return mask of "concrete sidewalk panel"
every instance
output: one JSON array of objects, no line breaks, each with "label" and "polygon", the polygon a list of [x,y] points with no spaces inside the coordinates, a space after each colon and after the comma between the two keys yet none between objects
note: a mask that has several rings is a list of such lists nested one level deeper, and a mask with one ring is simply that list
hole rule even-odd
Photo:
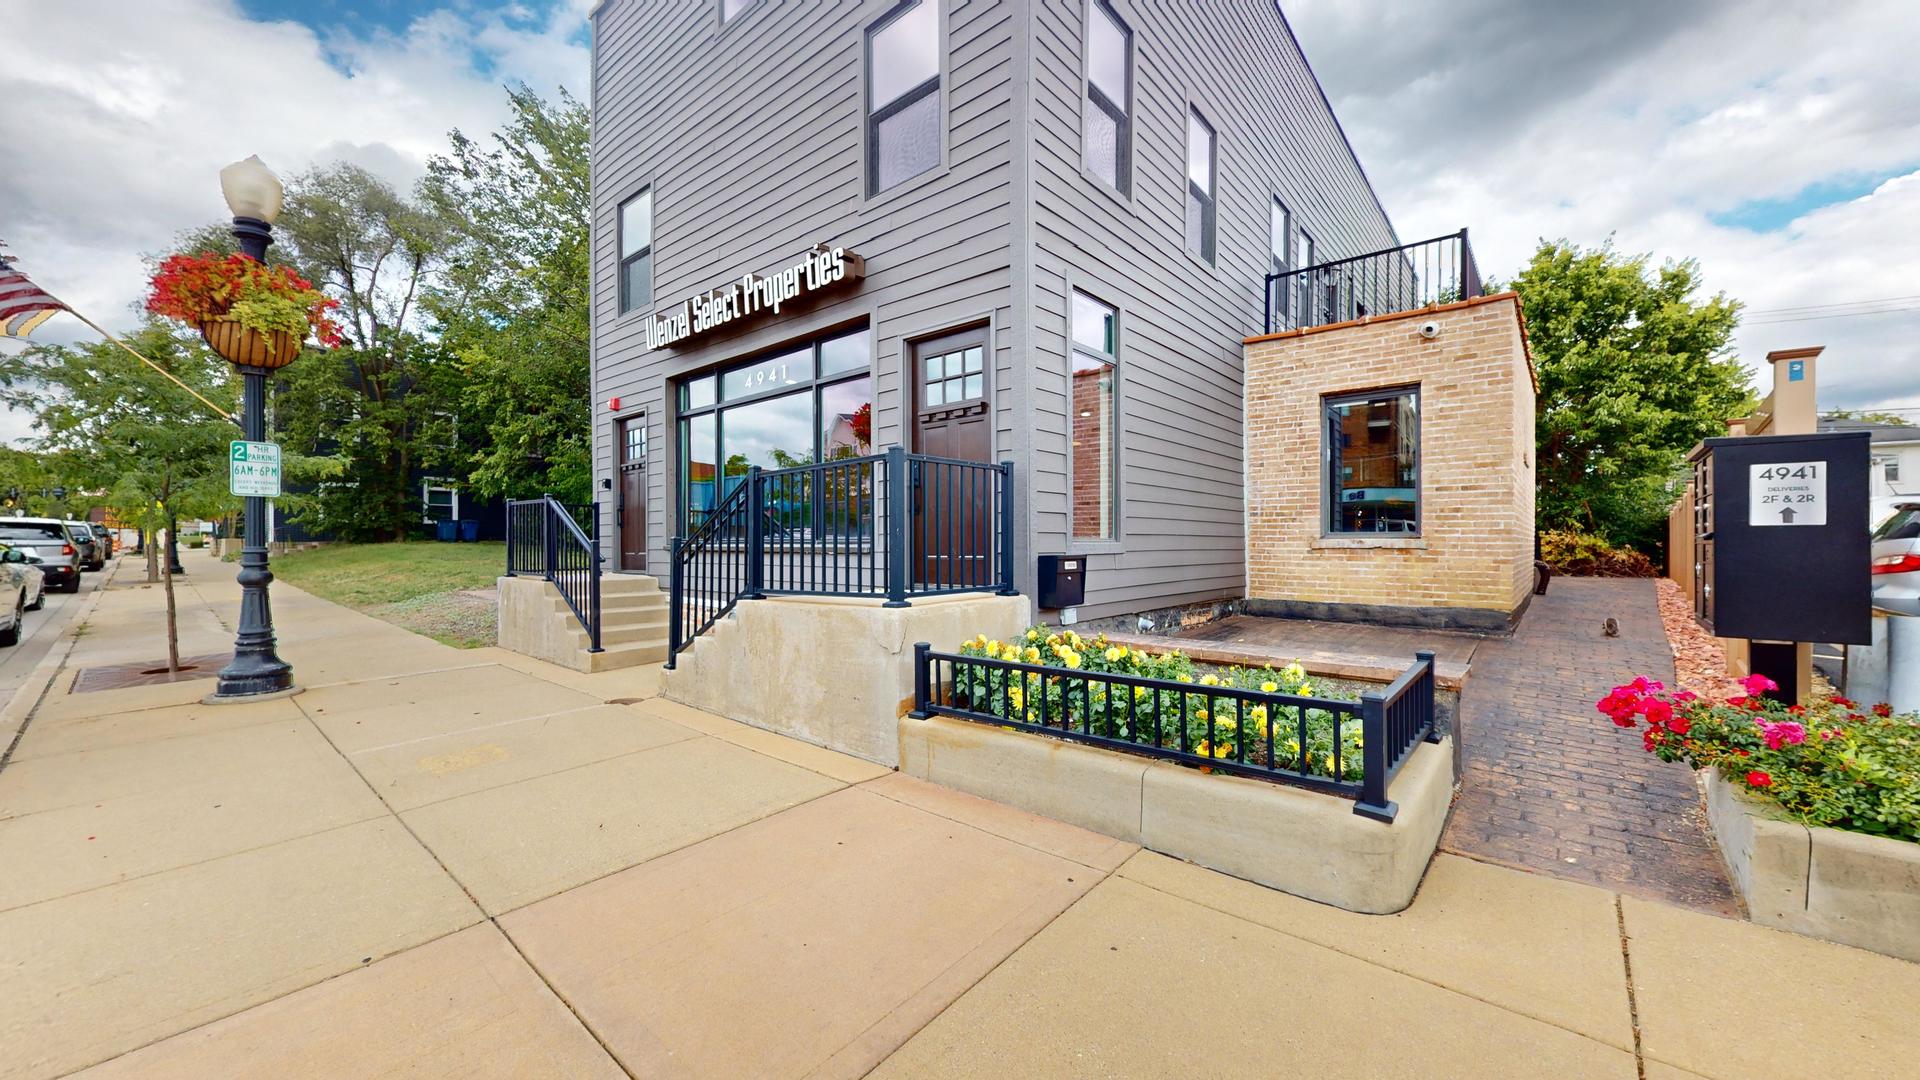
[{"label": "concrete sidewalk panel", "polygon": [[[69,692],[77,670],[101,665],[77,655],[69,660],[68,667],[55,679],[46,696],[34,713],[32,724],[47,720],[116,716],[140,711],[182,706],[199,702],[214,691],[218,681],[212,676],[169,683],[78,693]],[[247,708],[251,705],[232,705],[225,708]],[[157,666],[165,666],[164,651]]]},{"label": "concrete sidewalk panel", "polygon": [[501,922],[530,960],[636,1076],[859,1077],[1101,877],[1086,868],[859,789],[843,791],[514,913]]},{"label": "concrete sidewalk panel", "polygon": [[623,1072],[521,958],[496,927],[483,923],[121,1057],[78,1075],[91,1080],[209,1080],[254,1078],[370,1078],[399,1076],[456,1080],[502,1077],[623,1078]]},{"label": "concrete sidewalk panel", "polygon": [[1365,915],[1310,901],[1150,852],[1142,852],[1119,871],[1127,879],[1628,1050],[1633,1048],[1632,1022],[1613,897],[1604,891],[1445,855],[1436,857],[1412,906],[1394,915]]},{"label": "concrete sidewalk panel", "polygon": [[0,821],[0,865],[13,869],[0,877],[0,911],[215,858],[385,815],[386,809],[304,718],[290,724],[284,722],[172,740],[167,744],[144,743],[19,762],[0,776],[0,790],[34,789],[62,804]]},{"label": "concrete sidewalk panel", "polygon": [[892,773],[862,785],[865,790],[1104,872],[1112,872],[1140,849],[1136,845],[980,797],[960,792],[901,773]]},{"label": "concrete sidewalk panel", "polygon": [[500,914],[825,794],[843,785],[822,776],[711,738],[695,738],[405,811],[401,816],[491,914]]},{"label": "concrete sidewalk panel", "polygon": [[885,766],[784,735],[749,725],[663,698],[653,698],[632,706],[635,710],[823,774],[849,784],[856,784],[889,774],[892,770]]},{"label": "concrete sidewalk panel", "polygon": [[596,699],[497,665],[484,665],[393,677],[384,677],[308,690],[295,699],[344,754],[411,741],[602,704]]},{"label": "concrete sidewalk panel", "polygon": [[0,1077],[47,1077],[90,1064],[233,1013],[473,924],[482,918],[471,902],[397,822],[383,818],[0,914],[0,1047]]},{"label": "concrete sidewalk panel", "polygon": [[355,753],[348,758],[392,807],[403,810],[675,742],[701,737],[696,733],[620,706],[597,705],[555,715],[531,717]]},{"label": "concrete sidewalk panel", "polygon": [[244,706],[212,706],[199,703],[69,719],[36,717],[12,758],[17,761],[85,750],[95,750],[171,738],[212,733],[267,723],[302,721],[304,716],[290,698]]},{"label": "concrete sidewalk panel", "polygon": [[1106,880],[1001,965],[870,1074],[877,1078],[1068,1077],[1305,1077],[1362,1080],[1390,1077],[1475,1080],[1634,1080],[1637,1071],[1633,1054],[1115,876]]},{"label": "concrete sidewalk panel", "polygon": [[1920,1005],[1920,964],[1782,931],[1626,897],[1623,909],[1645,1056],[1709,1076],[1748,1079],[1820,1076],[1823,1080],[1910,1077],[1920,1057],[1920,1030],[1914,1012]]}]

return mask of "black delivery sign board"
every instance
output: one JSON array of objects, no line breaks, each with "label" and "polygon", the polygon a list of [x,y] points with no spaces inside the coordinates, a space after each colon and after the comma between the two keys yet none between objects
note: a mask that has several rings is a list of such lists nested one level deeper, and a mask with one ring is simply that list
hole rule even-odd
[{"label": "black delivery sign board", "polygon": [[1701,449],[1712,472],[1711,552],[1712,628],[1718,637],[1762,640],[1870,644],[1871,607],[1868,432],[1707,439]]}]

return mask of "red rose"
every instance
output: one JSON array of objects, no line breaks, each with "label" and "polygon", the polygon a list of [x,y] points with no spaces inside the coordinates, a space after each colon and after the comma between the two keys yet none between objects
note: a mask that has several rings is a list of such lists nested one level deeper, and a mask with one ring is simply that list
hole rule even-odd
[{"label": "red rose", "polygon": [[1857,703],[1840,695],[1835,695],[1830,699],[1833,704],[1844,708],[1851,707]]},{"label": "red rose", "polygon": [[1645,704],[1644,714],[1650,724],[1660,725],[1665,724],[1672,720],[1674,714],[1672,706],[1667,702],[1656,699],[1649,699]]},{"label": "red rose", "polygon": [[1892,711],[1890,704],[1883,702],[1873,706],[1872,711],[1876,716],[1884,718],[1890,717]]},{"label": "red rose", "polygon": [[1754,788],[1764,788],[1770,786],[1773,780],[1766,771],[1754,770],[1748,772],[1745,778],[1747,785]]},{"label": "red rose", "polygon": [[1685,715],[1675,715],[1665,724],[1669,730],[1678,735],[1686,735],[1690,730],[1691,722]]}]

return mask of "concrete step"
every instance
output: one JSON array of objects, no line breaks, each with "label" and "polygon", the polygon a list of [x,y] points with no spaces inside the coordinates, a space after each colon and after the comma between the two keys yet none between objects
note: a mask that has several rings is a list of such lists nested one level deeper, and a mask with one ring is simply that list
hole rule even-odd
[{"label": "concrete step", "polygon": [[663,662],[667,654],[667,646],[663,640],[656,643],[626,643],[605,646],[600,653],[586,653],[589,671],[596,672]]},{"label": "concrete step", "polygon": [[649,593],[645,592],[631,593],[602,594],[602,612],[608,612],[630,610],[665,610],[668,605],[669,597],[667,593],[660,591]]},{"label": "concrete step", "polygon": [[603,599],[612,595],[624,595],[662,592],[660,579],[646,575],[603,574],[601,578],[601,591]]},{"label": "concrete step", "polygon": [[603,624],[601,638],[603,646],[621,643],[656,641],[664,644],[667,639],[667,628],[664,622],[656,625],[641,625],[617,627]]}]

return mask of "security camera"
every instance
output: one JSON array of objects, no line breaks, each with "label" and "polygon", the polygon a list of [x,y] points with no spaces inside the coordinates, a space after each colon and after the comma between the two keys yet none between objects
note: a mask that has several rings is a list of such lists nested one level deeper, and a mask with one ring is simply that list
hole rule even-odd
[{"label": "security camera", "polygon": [[1436,321],[1426,321],[1419,326],[1418,331],[1423,338],[1431,340],[1440,336],[1442,326]]}]

